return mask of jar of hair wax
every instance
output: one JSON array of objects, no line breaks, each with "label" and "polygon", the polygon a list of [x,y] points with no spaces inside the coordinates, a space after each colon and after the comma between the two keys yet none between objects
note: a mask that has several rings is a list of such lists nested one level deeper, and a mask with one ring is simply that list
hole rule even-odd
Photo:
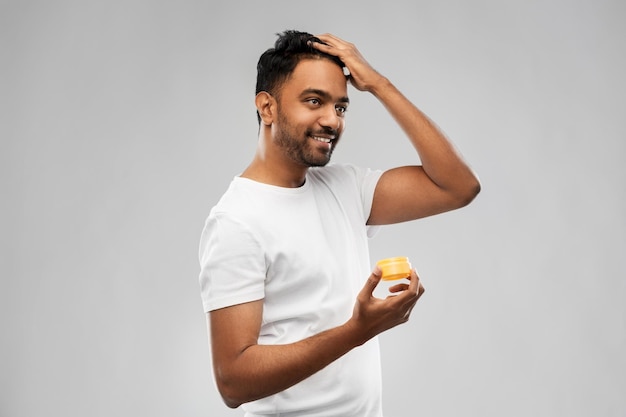
[{"label": "jar of hair wax", "polygon": [[411,264],[409,261],[408,257],[392,257],[394,258],[389,258],[378,261],[377,265],[381,268],[382,274],[381,280],[395,280],[399,279],[408,278],[411,274]]}]

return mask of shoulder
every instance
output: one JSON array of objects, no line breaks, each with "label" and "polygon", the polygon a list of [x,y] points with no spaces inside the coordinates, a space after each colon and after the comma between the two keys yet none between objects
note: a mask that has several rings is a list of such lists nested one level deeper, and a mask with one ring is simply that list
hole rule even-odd
[{"label": "shoulder", "polygon": [[259,208],[265,207],[267,199],[271,197],[270,187],[241,177],[235,177],[218,201],[212,208],[210,212],[210,217],[234,218],[235,219],[245,220],[251,217],[254,219]]},{"label": "shoulder", "polygon": [[245,181],[239,181],[236,177],[229,185],[227,189],[217,202],[211,209],[205,221],[202,238],[215,240],[219,236],[219,241],[231,241],[230,237],[240,238],[244,235],[249,236],[255,235],[249,226],[254,224],[257,219],[255,216],[254,203],[255,199],[254,192]]},{"label": "shoulder", "polygon": [[363,181],[372,180],[377,181],[382,172],[380,171],[345,163],[335,163],[324,167],[312,168],[309,171],[309,176],[314,180],[330,183],[344,183],[348,182],[353,183],[362,183]]}]

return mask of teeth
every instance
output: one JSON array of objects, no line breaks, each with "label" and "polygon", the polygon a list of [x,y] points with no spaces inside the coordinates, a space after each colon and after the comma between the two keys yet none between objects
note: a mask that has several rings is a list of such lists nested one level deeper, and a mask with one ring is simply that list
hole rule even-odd
[{"label": "teeth", "polygon": [[330,143],[331,141],[331,139],[320,137],[313,137],[315,140],[326,143]]}]

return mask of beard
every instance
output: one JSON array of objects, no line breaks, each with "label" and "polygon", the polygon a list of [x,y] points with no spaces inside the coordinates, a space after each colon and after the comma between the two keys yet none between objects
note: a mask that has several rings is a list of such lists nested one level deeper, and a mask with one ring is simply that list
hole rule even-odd
[{"label": "beard", "polygon": [[[278,115],[278,121],[275,136],[276,143],[284,150],[286,155],[295,162],[308,167],[321,167],[327,165],[330,160],[333,151],[339,138],[339,133],[333,129],[314,130],[309,128],[302,132],[298,132],[298,130],[291,125],[280,111]],[[326,152],[320,150],[320,146],[315,146],[317,142],[312,137],[317,135],[334,135],[335,138]]]}]

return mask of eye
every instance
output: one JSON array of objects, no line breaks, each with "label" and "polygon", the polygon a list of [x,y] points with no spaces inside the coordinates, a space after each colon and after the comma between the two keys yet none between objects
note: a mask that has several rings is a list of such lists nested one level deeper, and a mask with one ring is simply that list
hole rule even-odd
[{"label": "eye", "polygon": [[345,114],[347,110],[347,106],[342,105],[338,105],[335,107],[337,114],[342,115],[344,115]]},{"label": "eye", "polygon": [[315,106],[318,106],[322,103],[321,102],[318,98],[309,98],[307,101],[311,104]]}]

